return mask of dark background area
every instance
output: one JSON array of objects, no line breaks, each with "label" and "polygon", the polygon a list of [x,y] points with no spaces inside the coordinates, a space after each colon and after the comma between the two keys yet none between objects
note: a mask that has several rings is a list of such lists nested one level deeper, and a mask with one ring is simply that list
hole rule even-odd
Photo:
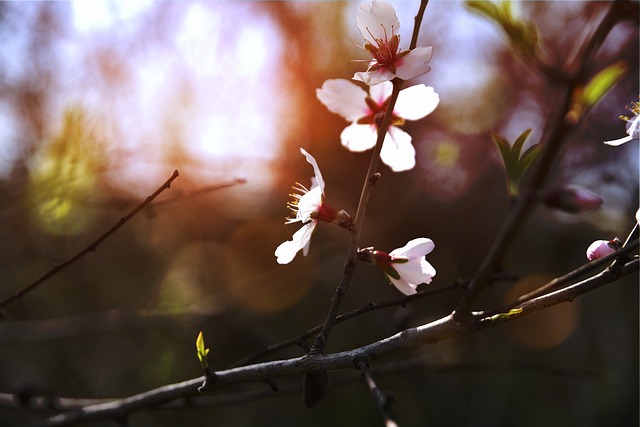
[{"label": "dark background area", "polygon": [[[356,2],[157,2],[129,11],[119,3],[95,11],[97,19],[74,2],[1,2],[0,8],[0,298],[10,294],[84,246],[145,198],[178,169],[181,175],[159,199],[91,253],[6,308],[0,327],[0,393],[88,398],[122,397],[202,375],[193,344],[200,329],[204,333],[212,369],[223,369],[262,346],[295,336],[323,321],[342,270],[349,238],[342,229],[319,223],[308,255],[281,267],[272,254],[279,243],[290,238],[297,225],[283,225],[290,186],[297,180],[307,186],[313,171],[297,149],[302,146],[316,157],[325,179],[327,202],[354,215],[370,156],[343,150],[338,135],[348,122],[324,109],[314,92],[328,78],[349,78],[365,65],[351,60],[365,58],[355,23]],[[414,170],[396,174],[381,164],[381,178],[370,201],[361,244],[389,251],[416,237],[430,237],[437,246],[427,258],[436,269],[435,285],[473,277],[508,209],[504,168],[488,131],[496,131],[512,141],[527,128],[533,129],[528,145],[539,141],[554,92],[546,79],[513,54],[499,29],[454,1],[429,3],[418,44],[435,46],[431,72],[412,81],[433,86],[440,96],[439,108],[423,120],[405,124],[418,154]],[[372,367],[398,362],[396,368],[376,376],[381,387],[395,394],[394,412],[400,425],[465,426],[638,426],[638,278],[636,274],[562,304],[501,326],[382,360]],[[587,245],[597,239],[626,238],[638,205],[638,142],[608,147],[602,141],[624,137],[625,126],[618,118],[638,95],[638,22],[624,21],[617,24],[592,62],[593,74],[615,61],[625,61],[628,71],[567,140],[549,185],[577,184],[596,192],[605,202],[599,211],[573,216],[538,206],[510,251],[504,265],[519,280],[495,284],[482,298],[477,308],[493,307],[584,264]],[[381,425],[381,417],[362,381],[339,382],[353,372],[335,372],[332,393],[315,408],[305,409],[300,392],[233,404],[139,411],[130,416],[128,426],[215,425]],[[462,294],[453,291],[409,304],[367,314],[335,327],[326,351],[349,350],[451,313]],[[608,2],[521,2],[519,15],[537,24],[542,47],[553,64],[560,64],[590,33]],[[341,312],[400,295],[373,266],[359,265]],[[0,406],[0,425],[11,425],[44,417],[52,411]],[[418,2],[395,2],[401,23],[402,46],[407,48]],[[268,387],[262,383],[215,391],[214,396]],[[243,178],[247,184],[206,192],[202,188]],[[301,356],[303,349],[293,347],[263,360]],[[276,380],[283,389],[302,383],[296,377]]]}]

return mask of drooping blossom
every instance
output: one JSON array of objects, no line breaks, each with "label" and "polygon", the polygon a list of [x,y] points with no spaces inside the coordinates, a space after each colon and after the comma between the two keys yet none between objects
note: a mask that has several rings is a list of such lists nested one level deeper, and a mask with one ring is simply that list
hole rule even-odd
[{"label": "drooping blossom", "polygon": [[319,221],[335,223],[345,228],[351,227],[351,217],[344,211],[338,211],[324,202],[324,193],[325,183],[315,158],[301,147],[301,152],[313,167],[315,176],[311,180],[311,185],[309,189],[297,182],[292,188],[296,191],[290,194],[293,200],[287,204],[294,216],[286,219],[286,224],[300,222],[304,225],[293,235],[292,239],[279,245],[275,252],[279,264],[287,264],[292,261],[298,251],[303,250],[303,255],[307,255],[310,244],[310,239],[316,226]]},{"label": "drooping blossom", "polygon": [[616,238],[612,240],[597,240],[592,243],[588,248],[586,252],[587,259],[590,261],[596,260],[612,253],[621,248],[621,243],[619,239]]},{"label": "drooping blossom", "polygon": [[376,250],[369,252],[369,261],[381,268],[388,280],[401,292],[406,295],[411,295],[417,293],[416,287],[421,283],[429,284],[436,273],[435,268],[426,260],[425,256],[433,250],[435,246],[434,242],[430,239],[426,238],[418,238],[410,241],[403,247],[394,250],[388,254],[384,252]]},{"label": "drooping blossom", "polygon": [[565,212],[575,214],[597,209],[602,205],[603,200],[595,194],[584,188],[572,185],[568,185],[549,190],[544,196],[543,201],[547,206],[561,210]]},{"label": "drooping blossom", "polygon": [[632,140],[636,140],[640,139],[640,102],[632,102],[631,107],[627,107],[634,115],[634,117],[621,116],[620,118],[626,122],[627,122],[627,131],[626,129],[627,136],[619,139],[614,140],[604,141],[604,145],[605,144],[613,146],[618,146]]},{"label": "drooping blossom", "polygon": [[[352,123],[341,132],[341,142],[344,147],[353,152],[360,152],[373,148],[377,140],[378,127],[384,116],[393,87],[392,82],[384,82],[378,85],[370,87],[369,94],[359,86],[345,79],[331,79],[324,82],[322,88],[316,90],[317,98],[331,111],[340,115]],[[399,127],[407,120],[411,121],[423,118],[435,110],[439,102],[439,97],[432,87],[420,84],[401,90],[393,110],[392,120],[382,146],[380,156],[381,160],[395,172],[410,170],[415,166],[415,150],[411,142],[411,136]]]},{"label": "drooping blossom", "polygon": [[365,41],[364,48],[372,55],[372,59],[369,63],[367,71],[355,73],[353,79],[361,81],[368,85],[376,85],[382,82],[391,80],[397,77],[403,80],[411,79],[426,73],[430,70],[429,62],[432,55],[432,47],[417,47],[412,50],[401,50],[399,46],[400,42],[399,30],[400,24],[395,9],[387,1],[375,1],[362,3],[359,8],[356,15],[356,23]]}]

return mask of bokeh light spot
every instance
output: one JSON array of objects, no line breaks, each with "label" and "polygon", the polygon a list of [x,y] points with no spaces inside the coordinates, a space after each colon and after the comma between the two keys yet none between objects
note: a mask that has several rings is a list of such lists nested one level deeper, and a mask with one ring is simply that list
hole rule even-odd
[{"label": "bokeh light spot", "polygon": [[[505,330],[510,339],[520,345],[533,350],[544,350],[558,345],[564,342],[577,327],[579,315],[579,302],[576,300],[570,303],[563,303],[523,317],[507,324]],[[505,302],[511,302],[521,295],[534,290],[553,279],[553,277],[546,275],[533,275],[524,278],[516,283],[506,295]]]}]

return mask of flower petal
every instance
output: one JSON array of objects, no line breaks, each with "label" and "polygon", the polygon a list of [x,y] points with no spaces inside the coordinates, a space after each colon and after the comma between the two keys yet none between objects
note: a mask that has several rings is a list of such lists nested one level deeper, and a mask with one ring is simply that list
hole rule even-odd
[{"label": "flower petal", "polygon": [[396,61],[396,74],[400,79],[407,80],[420,76],[428,72],[431,68],[428,64],[432,55],[432,46],[427,47],[417,47],[404,56],[400,58]]},{"label": "flower petal", "polygon": [[300,197],[297,204],[297,210],[296,219],[305,223],[311,220],[311,214],[319,211],[323,203],[323,198],[322,187],[317,185]]},{"label": "flower petal", "polygon": [[364,72],[358,72],[354,74],[353,79],[357,81],[361,81],[366,84],[370,86],[374,86],[386,81],[390,81],[397,76],[386,67],[381,67],[375,70]]},{"label": "flower petal", "polygon": [[417,238],[410,241],[404,246],[400,248],[396,249],[388,254],[392,257],[406,257],[411,261],[420,259],[424,258],[426,254],[430,253],[435,247],[434,242],[430,239],[422,237],[424,238]]},{"label": "flower petal", "polygon": [[391,277],[387,276],[390,282],[401,292],[405,295],[411,295],[417,293],[416,288],[417,286],[409,283],[406,279],[402,277],[398,280]]},{"label": "flower petal", "polygon": [[432,279],[436,274],[435,268],[423,258],[423,259],[403,264],[394,264],[394,267],[400,275],[401,279],[405,279],[410,284],[414,286],[423,283],[427,284],[431,283]]},{"label": "flower petal", "polygon": [[368,150],[375,146],[377,139],[377,131],[375,125],[361,125],[356,123],[352,123],[343,130],[341,134],[341,142],[344,147],[353,152],[360,152]]},{"label": "flower petal", "polygon": [[280,264],[287,264],[292,261],[300,249],[303,249],[303,255],[307,255],[309,249],[311,236],[317,223],[315,220],[306,224],[297,231],[293,236],[291,240],[284,242],[277,247],[274,254],[277,258],[277,262]]},{"label": "flower petal", "polygon": [[439,97],[432,87],[419,84],[402,90],[399,94],[394,110],[394,114],[407,120],[418,120],[423,118],[435,110],[439,102]]},{"label": "flower petal", "polygon": [[631,122],[627,130],[628,135],[632,137],[632,139],[639,139],[640,137],[640,115],[636,115],[634,119]]},{"label": "flower petal", "polygon": [[362,88],[346,79],[330,79],[323,83],[322,88],[316,89],[317,98],[332,112],[340,115],[349,121],[355,121],[362,117],[367,116],[370,112],[365,100],[367,94]]},{"label": "flower petal", "polygon": [[305,156],[307,160],[312,166],[314,170],[315,178],[312,178],[312,184],[311,189],[317,186],[319,186],[321,190],[322,194],[324,194],[325,183],[316,160],[312,155],[302,148],[300,148],[301,153]]},{"label": "flower petal", "polygon": [[604,145],[605,144],[612,146],[618,146],[623,144],[633,139],[632,136],[627,136],[619,139],[607,141],[604,141]]},{"label": "flower petal", "polygon": [[370,87],[369,91],[369,95],[379,106],[383,104],[391,95],[393,90],[393,84],[389,81],[384,81],[377,85]]},{"label": "flower petal", "polygon": [[587,248],[586,255],[588,260],[591,261],[601,258],[615,252],[616,248],[612,246],[610,242],[606,240],[596,240]]},{"label": "flower petal", "polygon": [[394,126],[391,126],[385,138],[380,155],[381,160],[395,172],[400,172],[412,169],[415,165],[415,150],[411,142],[412,138],[409,134]]},{"label": "flower petal", "polygon": [[374,38],[384,40],[390,39],[393,34],[399,34],[400,23],[397,17],[396,12],[392,5],[384,1],[373,1],[370,3],[362,3],[359,8],[356,15],[356,23],[364,39],[372,45],[376,45]]}]

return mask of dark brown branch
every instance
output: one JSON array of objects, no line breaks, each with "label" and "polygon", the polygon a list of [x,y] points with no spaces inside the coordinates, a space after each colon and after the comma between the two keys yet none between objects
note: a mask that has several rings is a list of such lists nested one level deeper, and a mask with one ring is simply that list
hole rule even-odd
[{"label": "dark brown branch", "polygon": [[390,396],[382,392],[375,381],[369,367],[367,360],[363,358],[359,358],[354,361],[355,367],[360,371],[363,379],[375,402],[382,414],[386,427],[397,427],[394,417],[391,410],[391,406],[392,400]]},{"label": "dark brown branch", "polygon": [[169,179],[137,206],[127,214],[119,219],[119,221],[84,248],[60,262],[55,264],[46,272],[24,287],[19,289],[9,296],[0,301],[0,308],[21,297],[41,284],[54,275],[85,255],[96,250],[99,244],[101,243],[127,222],[141,210],[147,206],[159,195],[165,190],[170,188],[171,183],[180,175],[176,169]]},{"label": "dark brown branch", "polygon": [[[620,271],[606,270],[578,283],[542,296],[521,305],[520,310],[509,315],[487,316],[483,313],[473,313],[471,322],[459,323],[450,315],[423,325],[405,330],[397,334],[356,349],[330,354],[318,354],[312,357],[305,356],[296,358],[262,363],[216,372],[216,380],[210,389],[217,389],[236,384],[251,382],[261,382],[278,377],[303,374],[308,372],[344,369],[352,368],[354,359],[363,358],[370,361],[396,353],[413,349],[426,345],[498,325],[557,304],[569,302],[583,294],[628,275],[639,272],[640,260],[634,259],[624,265]],[[29,424],[29,426],[47,427],[73,425],[77,423],[126,415],[142,408],[158,406],[174,400],[197,395],[197,389],[205,378],[199,377],[184,382],[168,385],[120,400],[86,407]]]},{"label": "dark brown branch", "polygon": [[590,58],[593,53],[600,45],[615,23],[616,2],[610,6],[605,18],[601,21],[592,38],[585,44],[578,61],[568,65],[573,72],[568,81],[549,80],[549,84],[556,87],[556,94],[551,112],[542,136],[541,143],[543,151],[530,181],[522,196],[516,201],[499,230],[486,256],[469,286],[468,290],[455,309],[455,316],[458,321],[464,321],[469,319],[473,303],[482,289],[488,285],[490,277],[498,270],[504,255],[530,216],[538,201],[538,196],[550,173],[561,148],[572,130],[579,123],[567,118],[572,106],[573,91],[581,84]]}]

